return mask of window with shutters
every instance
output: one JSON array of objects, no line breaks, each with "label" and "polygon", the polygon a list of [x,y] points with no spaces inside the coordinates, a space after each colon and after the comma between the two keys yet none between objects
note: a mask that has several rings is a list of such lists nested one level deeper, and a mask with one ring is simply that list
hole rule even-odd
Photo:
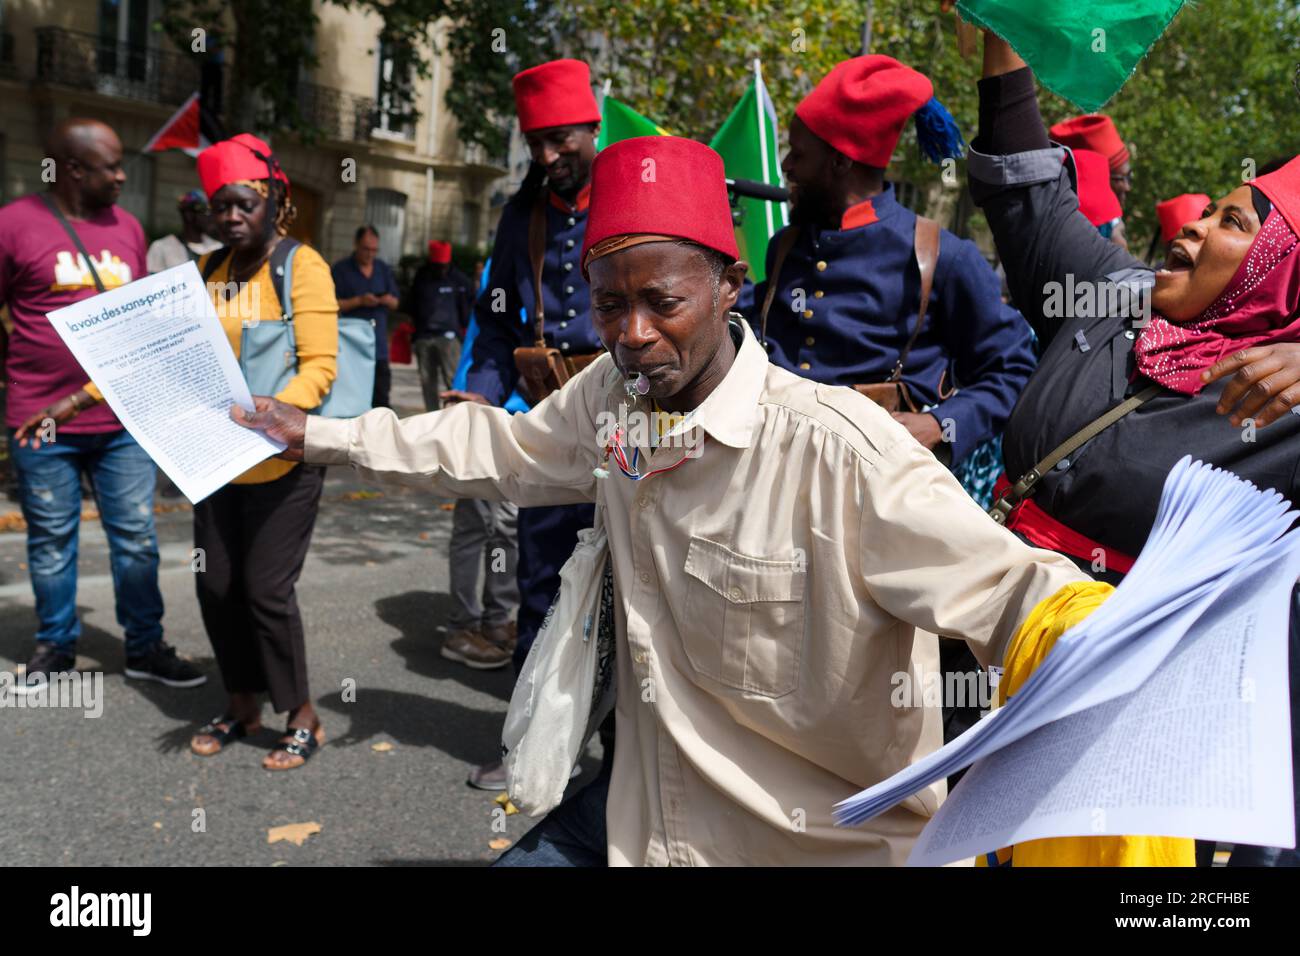
[{"label": "window with shutters", "polygon": [[380,257],[395,267],[399,262],[404,244],[405,214],[407,196],[400,192],[388,189],[374,188],[367,190],[365,222],[374,226],[379,231]]}]

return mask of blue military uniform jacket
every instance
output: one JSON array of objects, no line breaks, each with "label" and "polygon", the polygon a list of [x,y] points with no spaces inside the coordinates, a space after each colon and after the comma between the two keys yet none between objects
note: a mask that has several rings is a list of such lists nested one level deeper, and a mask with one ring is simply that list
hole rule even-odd
[{"label": "blue military uniform jacket", "polygon": [[[535,300],[533,274],[528,252],[528,237],[532,203],[515,198],[504,209],[492,251],[486,287],[475,304],[475,315],[480,331],[473,345],[473,361],[466,380],[467,389],[482,394],[492,403],[500,406],[515,389],[518,375],[513,358],[513,349],[534,345],[533,322]],[[547,224],[543,279],[546,343],[566,354],[575,355],[597,351],[603,347],[591,324],[589,286],[583,277],[579,261],[585,233],[588,189],[584,187],[573,207],[552,193],[546,207]]]},{"label": "blue military uniform jacket", "polygon": [[[820,230],[806,225],[786,258],[768,317],[767,336],[772,361],[795,373],[823,383],[847,386],[885,381],[915,327],[920,291],[920,276],[914,261],[915,214],[897,202],[891,184],[883,192],[847,211],[840,230]],[[942,422],[952,419],[951,462],[955,464],[980,443],[1000,433],[1035,365],[1030,328],[1018,312],[1001,301],[999,280],[973,243],[943,230],[926,325],[908,357],[903,377],[916,401]],[[759,332],[760,310],[768,289],[765,282],[746,288],[737,307]],[[778,239],[774,237],[767,250],[767,271],[770,277]],[[940,401],[941,378],[945,392],[954,385],[960,389],[946,401]]]}]

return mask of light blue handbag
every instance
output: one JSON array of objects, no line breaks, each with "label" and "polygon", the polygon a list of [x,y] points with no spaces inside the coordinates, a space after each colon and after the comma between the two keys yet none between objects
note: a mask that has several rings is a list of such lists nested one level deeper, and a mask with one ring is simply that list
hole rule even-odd
[{"label": "light blue handbag", "polygon": [[[245,324],[242,330],[239,363],[252,394],[275,396],[297,375],[297,352],[293,327],[292,284],[292,263],[300,242],[285,236],[277,245],[270,258],[273,285],[282,308],[282,320]],[[340,315],[338,319],[338,350],[335,378],[321,405],[310,413],[328,417],[351,418],[370,410],[373,395],[376,349],[374,321],[364,317]],[[229,250],[223,249],[212,254],[205,266],[205,281],[223,261]]]}]

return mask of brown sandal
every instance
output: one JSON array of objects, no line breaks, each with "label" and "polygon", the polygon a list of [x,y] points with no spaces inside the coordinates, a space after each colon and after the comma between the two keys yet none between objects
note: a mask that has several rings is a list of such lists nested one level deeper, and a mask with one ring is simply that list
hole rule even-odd
[{"label": "brown sandal", "polygon": [[[313,728],[287,728],[285,736],[264,759],[262,765],[264,769],[274,771],[293,770],[303,765],[325,741],[322,725],[318,722]],[[285,752],[291,758],[290,762],[273,761],[277,753]]]}]

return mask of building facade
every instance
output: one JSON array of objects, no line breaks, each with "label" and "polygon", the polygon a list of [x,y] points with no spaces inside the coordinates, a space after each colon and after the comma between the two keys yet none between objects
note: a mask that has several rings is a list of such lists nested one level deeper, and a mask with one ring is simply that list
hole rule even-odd
[{"label": "building facade", "polygon": [[[356,226],[371,222],[380,232],[382,256],[395,264],[404,255],[422,255],[429,238],[479,247],[488,245],[503,197],[500,182],[507,173],[505,158],[495,161],[459,140],[456,121],[442,100],[451,73],[449,63],[431,51],[431,77],[414,79],[418,120],[406,123],[386,110],[380,94],[380,75],[393,69],[379,42],[381,22],[377,15],[317,1],[314,47],[319,64],[296,85],[298,109],[321,133],[311,144],[294,135],[263,131],[292,180],[299,218],[292,232],[332,260],[348,253]],[[152,27],[164,0],[0,0],[0,201],[45,188],[41,178],[45,138],[54,124],[69,116],[88,115],[113,125],[125,145],[128,181],[120,202],[141,220],[150,239],[178,230],[177,196],[199,186],[192,158],[179,151],[143,154],[140,149],[198,87],[202,57],[175,47]]]}]

